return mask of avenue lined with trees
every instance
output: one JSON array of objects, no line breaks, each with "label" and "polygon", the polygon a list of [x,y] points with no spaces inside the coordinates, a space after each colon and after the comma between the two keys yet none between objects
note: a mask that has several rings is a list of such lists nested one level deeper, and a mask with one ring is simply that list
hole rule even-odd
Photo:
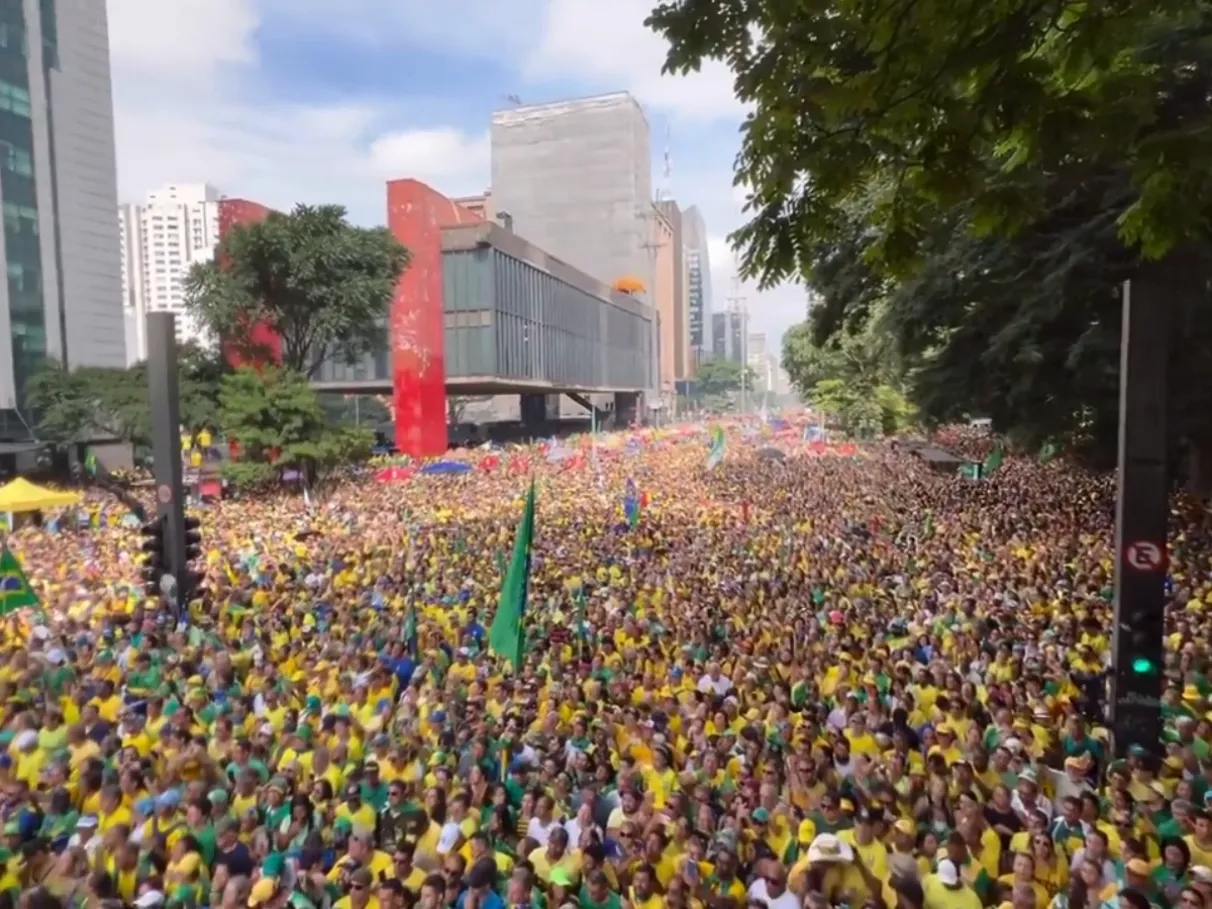
[{"label": "avenue lined with trees", "polygon": [[648,21],[670,44],[667,69],[683,73],[718,58],[733,68],[739,98],[749,106],[736,180],[749,191],[749,222],[734,235],[744,276],[768,286],[787,279],[809,283],[824,300],[787,341],[799,389],[808,393],[826,376],[819,364],[845,352],[857,337],[878,337],[907,393],[927,424],[983,415],[1025,448],[1052,442],[1103,466],[1114,462],[1120,331],[1119,283],[1160,269],[1174,284],[1175,336],[1170,359],[1170,449],[1189,483],[1201,484],[1212,448],[1212,416],[1197,398],[1212,376],[1212,313],[1207,290],[1212,177],[1207,167],[1212,69],[1212,7],[1206,2],[1121,0],[1092,4],[1053,0],[927,3],[914,0],[786,3],[665,0]]}]

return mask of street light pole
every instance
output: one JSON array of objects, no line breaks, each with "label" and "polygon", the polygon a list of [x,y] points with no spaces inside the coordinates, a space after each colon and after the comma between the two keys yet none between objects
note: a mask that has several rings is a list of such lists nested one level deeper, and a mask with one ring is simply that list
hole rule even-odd
[{"label": "street light pole", "polygon": [[[733,279],[733,296],[728,298],[730,314],[739,321],[740,351],[741,370],[740,375],[740,409],[742,416],[747,413],[746,376],[748,365],[748,358],[747,302],[746,298],[740,295],[740,280],[739,277]],[[731,331],[731,326],[726,326],[726,331]]]}]

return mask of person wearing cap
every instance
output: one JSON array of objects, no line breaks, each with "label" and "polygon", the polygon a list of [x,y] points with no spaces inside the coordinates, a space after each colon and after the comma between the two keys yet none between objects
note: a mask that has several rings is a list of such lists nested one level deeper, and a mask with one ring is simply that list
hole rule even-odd
[{"label": "person wearing cap", "polygon": [[977,893],[962,880],[958,867],[949,857],[940,860],[934,873],[926,877],[923,887],[924,903],[925,909],[979,909],[982,904]]}]

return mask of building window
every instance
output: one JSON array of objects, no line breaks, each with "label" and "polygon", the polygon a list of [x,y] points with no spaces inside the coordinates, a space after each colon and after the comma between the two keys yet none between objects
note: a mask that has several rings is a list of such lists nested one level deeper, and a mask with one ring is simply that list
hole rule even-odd
[{"label": "building window", "polygon": [[0,110],[8,111],[18,116],[28,118],[32,115],[29,91],[4,81],[0,81]]}]

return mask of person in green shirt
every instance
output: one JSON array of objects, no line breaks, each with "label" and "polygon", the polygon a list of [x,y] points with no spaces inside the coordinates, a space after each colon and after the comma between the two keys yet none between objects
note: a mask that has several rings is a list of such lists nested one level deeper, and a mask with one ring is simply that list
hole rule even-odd
[{"label": "person in green shirt", "polygon": [[129,696],[136,699],[145,699],[160,688],[162,679],[159,669],[151,664],[150,654],[142,652],[137,655],[134,670],[127,675],[126,686],[126,691]]},{"label": "person in green shirt", "polygon": [[600,869],[596,869],[587,874],[579,892],[579,902],[581,909],[622,909],[622,900],[618,893],[610,889],[609,881],[604,871]]},{"label": "person in green shirt", "polygon": [[203,799],[199,799],[189,804],[186,817],[187,832],[197,843],[204,863],[208,868],[212,865],[215,856],[216,842],[214,828],[210,821],[211,808],[209,803]]}]

